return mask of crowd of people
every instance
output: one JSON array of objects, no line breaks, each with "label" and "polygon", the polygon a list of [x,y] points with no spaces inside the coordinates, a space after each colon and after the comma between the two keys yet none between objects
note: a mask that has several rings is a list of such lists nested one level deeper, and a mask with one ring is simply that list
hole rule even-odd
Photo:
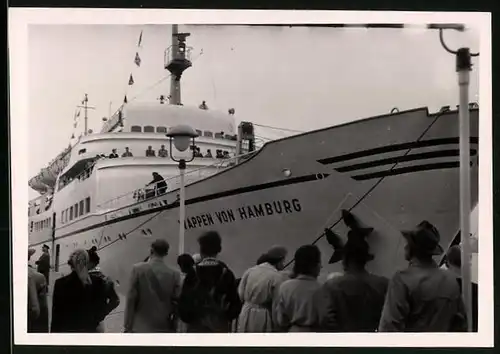
[{"label": "crowd of people", "polygon": [[[169,157],[168,149],[165,149],[165,145],[161,145],[160,149],[158,151],[158,156],[152,146],[148,146],[147,150],[145,150],[145,157],[160,157],[165,158]],[[207,151],[204,156],[199,147],[194,146],[193,153],[194,157],[201,158],[213,158],[212,154],[211,149],[207,149]],[[108,158],[112,159],[120,157],[116,149],[112,149],[112,152],[107,156],[104,154],[96,155],[96,160],[103,158]],[[230,158],[229,151],[217,149],[215,158],[219,159],[223,159]],[[122,153],[121,157],[132,157],[134,156],[129,147],[125,147],[125,151]]]},{"label": "crowd of people", "polygon": [[[181,254],[177,260],[180,271],[167,265],[165,259],[170,249],[168,242],[163,239],[156,240],[152,243],[148,259],[132,267],[125,306],[123,331],[127,333],[162,333],[185,332],[192,333],[339,332],[467,332],[467,316],[461,293],[461,279],[457,257],[460,252],[459,246],[451,247],[447,254],[447,268],[439,267],[432,257],[444,252],[440,245],[439,231],[431,224],[424,221],[411,230],[402,232],[405,243],[405,257],[409,264],[406,269],[396,271],[391,280],[368,272],[365,267],[374,258],[366,241],[356,230],[351,230],[341,252],[343,272],[333,274],[323,283],[317,280],[322,267],[322,256],[318,247],[310,244],[299,247],[294,254],[293,271],[285,271],[288,249],[275,245],[266,252],[237,280],[231,268],[218,257],[222,249],[221,236],[215,231],[206,232],[198,239],[199,254]],[[102,332],[102,321],[119,303],[112,281],[101,273],[98,267],[99,259],[95,247],[87,251],[75,250],[70,257],[71,274],[56,280],[53,298],[51,332]],[[477,286],[473,311],[473,331],[477,331]]]}]

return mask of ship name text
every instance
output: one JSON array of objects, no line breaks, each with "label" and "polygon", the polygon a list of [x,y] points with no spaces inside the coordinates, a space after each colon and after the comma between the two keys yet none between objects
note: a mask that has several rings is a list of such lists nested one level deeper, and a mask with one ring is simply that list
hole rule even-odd
[{"label": "ship name text", "polygon": [[186,217],[184,223],[185,229],[193,229],[213,226],[216,224],[223,224],[275,215],[298,213],[302,211],[302,207],[298,199],[293,199],[289,200],[278,200],[259,204],[247,205],[233,209],[224,209],[210,213],[204,213]]}]

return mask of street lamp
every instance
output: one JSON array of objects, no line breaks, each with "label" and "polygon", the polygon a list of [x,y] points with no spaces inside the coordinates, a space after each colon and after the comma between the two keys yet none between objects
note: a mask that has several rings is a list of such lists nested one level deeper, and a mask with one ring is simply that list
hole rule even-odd
[{"label": "street lamp", "polygon": [[[179,233],[179,255],[184,254],[184,235],[185,205],[184,175],[187,162],[191,162],[194,158],[195,146],[195,139],[198,135],[196,131],[192,127],[185,125],[179,125],[177,126],[171,127],[166,135],[169,139],[170,145],[170,156],[172,160],[179,163],[180,181],[180,211],[179,222],[180,226]],[[181,153],[186,151],[191,145],[191,156],[189,160],[183,158],[177,159],[174,157],[172,144]]]}]

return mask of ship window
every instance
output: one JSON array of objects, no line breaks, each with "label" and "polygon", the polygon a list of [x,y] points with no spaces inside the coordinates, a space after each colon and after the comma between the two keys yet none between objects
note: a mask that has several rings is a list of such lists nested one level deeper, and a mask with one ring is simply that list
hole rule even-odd
[{"label": "ship window", "polygon": [[228,134],[226,134],[225,137],[225,139],[232,140],[233,138],[233,136]]},{"label": "ship window", "polygon": [[131,132],[142,132],[142,130],[141,126],[132,126],[131,128]]},{"label": "ship window", "polygon": [[70,214],[69,219],[70,221],[73,220],[73,206],[71,206],[70,209]]},{"label": "ship window", "polygon": [[158,126],[156,129],[157,133],[165,133],[167,132],[167,128],[163,126]]},{"label": "ship window", "polygon": [[30,223],[30,232],[33,232],[33,228],[34,224],[32,220]]},{"label": "ship window", "polygon": [[90,197],[87,197],[85,200],[85,213],[90,213]]},{"label": "ship window", "polygon": [[86,148],[82,149],[80,149],[78,153],[79,155],[85,153],[86,152]]},{"label": "ship window", "polygon": [[204,134],[205,137],[213,137],[213,133],[210,131],[205,131]]},{"label": "ship window", "polygon": [[196,131],[198,135],[198,136],[202,136],[203,135],[201,130],[199,130],[197,129]]},{"label": "ship window", "polygon": [[74,206],[74,218],[77,218],[78,216],[78,204],[77,202]]},{"label": "ship window", "polygon": [[84,202],[83,200],[79,202],[79,216],[82,216],[84,212]]},{"label": "ship window", "polygon": [[154,133],[155,131],[154,127],[152,126],[145,126],[144,128],[144,132],[149,133]]},{"label": "ship window", "polygon": [[222,139],[223,139],[224,135],[223,133],[216,133],[215,136],[215,138]]},{"label": "ship window", "polygon": [[63,223],[66,221],[64,220],[65,218],[66,211],[64,211],[66,210],[62,211],[61,218],[61,223]]}]

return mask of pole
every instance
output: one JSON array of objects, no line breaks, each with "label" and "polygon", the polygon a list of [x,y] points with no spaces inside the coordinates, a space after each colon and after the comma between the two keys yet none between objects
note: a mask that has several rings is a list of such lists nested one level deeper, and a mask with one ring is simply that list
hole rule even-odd
[{"label": "pole", "polygon": [[469,48],[460,48],[456,54],[456,69],[458,73],[459,95],[459,115],[460,149],[460,214],[462,253],[462,293],[467,315],[468,331],[472,331],[471,271],[470,256],[470,216],[471,210],[470,171],[470,128],[469,105],[469,76],[471,69],[471,57]]},{"label": "pole", "polygon": [[186,165],[185,159],[181,159],[179,163],[180,179],[180,207],[179,214],[180,212],[179,223],[180,227],[179,232],[179,255],[184,254],[184,235],[185,231],[184,227],[185,215],[185,195],[184,180],[184,176]]},{"label": "pole", "polygon": [[84,129],[85,129],[84,133],[85,137],[88,133],[88,109],[95,109],[95,107],[89,107],[88,104],[88,94],[86,93],[83,101],[82,102],[83,106],[78,106],[76,107],[84,108]]}]

